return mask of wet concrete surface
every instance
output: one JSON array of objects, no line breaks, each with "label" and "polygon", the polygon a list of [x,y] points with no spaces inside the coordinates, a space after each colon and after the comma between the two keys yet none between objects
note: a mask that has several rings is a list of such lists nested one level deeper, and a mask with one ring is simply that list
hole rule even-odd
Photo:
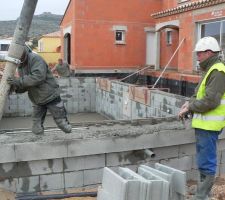
[{"label": "wet concrete surface", "polygon": [[[25,143],[30,142],[47,143],[56,142],[78,140],[83,140],[109,138],[131,138],[135,138],[141,135],[158,133],[160,132],[164,132],[169,134],[178,131],[178,132],[182,131],[186,129],[183,124],[176,120],[168,122],[164,119],[162,119],[156,123],[150,124],[153,122],[149,119],[144,119],[144,124],[139,121],[119,120],[105,120],[105,118],[96,114],[92,115],[85,116],[82,117],[86,118],[82,121],[80,117],[77,116],[82,122],[79,123],[78,120],[72,124],[73,128],[72,133],[66,134],[60,130],[54,125],[53,127],[45,127],[45,131],[43,135],[36,135],[32,133],[30,129],[11,129],[10,126],[11,123],[14,127],[18,121],[14,124],[12,118],[9,122],[9,129],[0,129],[0,144]],[[28,126],[28,121],[25,121],[26,124],[20,124],[21,128],[22,127]],[[31,117],[29,120],[30,125],[31,127]],[[6,123],[1,125],[6,126]],[[92,119],[95,115],[94,121]],[[47,125],[51,125],[50,123]],[[3,121],[0,122],[3,123]]]},{"label": "wet concrete surface", "polygon": [[[30,129],[32,126],[32,117],[10,117],[4,118],[4,116],[0,122],[0,130],[10,129]],[[97,113],[75,113],[77,114],[72,114],[68,115],[68,120],[72,123],[93,122],[100,122],[108,119]],[[56,125],[51,115],[47,115],[45,120],[44,127],[56,127]]]}]

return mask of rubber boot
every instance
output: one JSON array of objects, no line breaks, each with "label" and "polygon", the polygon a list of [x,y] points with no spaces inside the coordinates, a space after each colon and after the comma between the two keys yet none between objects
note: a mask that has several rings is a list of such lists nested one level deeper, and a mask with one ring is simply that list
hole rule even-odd
[{"label": "rubber boot", "polygon": [[71,133],[72,131],[72,127],[68,121],[66,121],[68,120],[64,118],[62,119],[55,119],[55,121],[57,125],[63,132],[67,133]]},{"label": "rubber boot", "polygon": [[37,120],[33,119],[32,132],[36,135],[40,135],[44,133],[44,128],[42,124],[41,120]]},{"label": "rubber boot", "polygon": [[213,175],[206,175],[201,173],[200,176],[200,181],[198,182],[196,194],[194,198],[192,199],[195,200],[208,200],[209,195],[211,190],[214,183],[215,176]]}]

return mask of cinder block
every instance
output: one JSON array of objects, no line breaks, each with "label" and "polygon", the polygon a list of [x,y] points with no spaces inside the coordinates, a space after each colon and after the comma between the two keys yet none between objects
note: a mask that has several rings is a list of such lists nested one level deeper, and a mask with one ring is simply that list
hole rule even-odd
[{"label": "cinder block", "polygon": [[225,150],[224,150],[220,152],[222,153],[220,154],[222,154],[220,163],[225,164]]},{"label": "cinder block", "polygon": [[2,188],[13,192],[17,192],[18,179],[14,178],[13,179],[11,178],[9,179],[7,179],[3,181],[0,181],[0,188]]},{"label": "cinder block", "polygon": [[223,163],[224,164],[220,164],[217,171],[219,172],[219,175],[221,175],[225,174],[225,164]]},{"label": "cinder block", "polygon": [[[42,160],[49,159],[54,159],[58,158],[67,157],[67,143],[63,141],[59,141],[61,142],[43,143],[19,143],[15,144],[16,160],[17,162],[22,161]],[[28,151],[29,149],[29,153]]]},{"label": "cinder block", "polygon": [[45,160],[35,161],[31,161],[29,162],[29,166],[32,175],[39,175],[46,174],[63,172],[63,159],[54,159],[52,160]]},{"label": "cinder block", "polygon": [[154,158],[151,158],[151,160],[158,160],[171,158],[178,157],[178,150],[179,146],[177,145],[175,146],[170,146],[163,148],[165,147],[159,148],[155,148],[151,150],[154,152],[155,156]]},{"label": "cinder block", "polygon": [[17,192],[18,193],[25,193],[36,192],[40,191],[40,187],[39,176],[34,176],[30,177],[23,177],[18,179]]},{"label": "cinder block", "polygon": [[219,138],[222,138],[220,139],[219,139],[217,149],[219,151],[224,151],[225,149],[225,138],[224,140],[223,135],[225,135],[225,133],[221,134]]},{"label": "cinder block", "polygon": [[72,171],[79,170],[90,169],[101,168],[105,167],[105,155],[103,154],[98,154],[100,155],[82,156],[78,157],[64,158],[65,171]]},{"label": "cinder block", "polygon": [[64,183],[64,179],[63,174],[52,174],[50,175],[41,175],[40,178],[40,187],[42,191],[59,190],[63,189],[65,188]]},{"label": "cinder block", "polygon": [[3,163],[1,164],[0,165],[0,177],[1,177],[5,174],[6,174],[10,173],[14,168],[14,171],[16,167],[16,163]]},{"label": "cinder block", "polygon": [[183,156],[185,157],[171,159],[163,160],[159,163],[161,163],[168,166],[181,170],[186,170],[184,171],[190,170],[192,169],[193,163],[193,157],[191,156]]},{"label": "cinder block", "polygon": [[66,173],[64,174],[65,180],[65,188],[73,188],[80,187],[84,186],[84,178],[83,171],[78,171],[74,172]]},{"label": "cinder block", "polygon": [[194,155],[196,154],[196,150],[195,143],[191,143],[193,144],[184,144],[179,146],[179,157],[187,156],[190,155]]},{"label": "cinder block", "polygon": [[199,172],[197,169],[194,169],[186,171],[186,175],[187,181],[189,180],[193,180],[197,181],[198,180]]},{"label": "cinder block", "polygon": [[135,180],[130,180],[130,181],[123,178],[118,174],[114,172],[108,168],[104,168],[104,170],[102,182],[102,190],[105,192],[101,192],[100,190],[98,197],[97,196],[97,200],[105,200],[104,196],[105,198],[106,196],[106,200],[111,200],[109,199],[117,200],[115,199],[124,200],[136,200],[139,198],[136,198],[137,193],[137,188],[139,185],[139,181]]},{"label": "cinder block", "polygon": [[[15,162],[16,158],[14,149],[15,145],[13,144],[1,144],[0,147],[0,163],[13,162]],[[7,137],[5,138],[6,140],[8,136],[1,135],[1,139],[3,137]]]},{"label": "cinder block", "polygon": [[103,168],[102,169],[86,170],[84,170],[84,186],[95,184],[98,184],[102,182]]},{"label": "cinder block", "polygon": [[135,154],[133,151],[130,151],[126,152],[112,153],[106,154],[106,165],[107,167],[114,166],[122,166],[132,164],[134,164],[145,161],[144,157],[144,153],[140,152],[139,154]]}]

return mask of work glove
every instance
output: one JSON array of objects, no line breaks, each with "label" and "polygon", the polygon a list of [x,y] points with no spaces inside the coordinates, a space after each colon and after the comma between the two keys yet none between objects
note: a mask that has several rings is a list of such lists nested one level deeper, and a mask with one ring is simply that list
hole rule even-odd
[{"label": "work glove", "polygon": [[10,85],[15,87],[19,87],[20,86],[20,82],[18,78],[12,77],[8,77],[7,79],[7,83]]}]

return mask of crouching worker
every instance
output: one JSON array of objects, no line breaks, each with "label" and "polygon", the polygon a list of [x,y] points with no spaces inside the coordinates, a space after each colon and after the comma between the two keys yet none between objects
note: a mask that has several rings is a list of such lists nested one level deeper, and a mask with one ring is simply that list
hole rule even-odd
[{"label": "crouching worker", "polygon": [[66,133],[70,133],[72,129],[70,124],[67,119],[67,114],[65,109],[64,104],[60,97],[59,87],[51,71],[46,63],[40,56],[33,52],[25,45],[23,54],[21,60],[21,64],[17,67],[18,71],[19,77],[8,77],[7,81],[15,91],[17,93],[23,93],[27,91],[29,98],[33,104],[33,121],[32,132],[38,135],[44,133],[44,129],[43,124],[46,116],[47,110],[51,113],[53,117],[55,122],[60,129]]}]

